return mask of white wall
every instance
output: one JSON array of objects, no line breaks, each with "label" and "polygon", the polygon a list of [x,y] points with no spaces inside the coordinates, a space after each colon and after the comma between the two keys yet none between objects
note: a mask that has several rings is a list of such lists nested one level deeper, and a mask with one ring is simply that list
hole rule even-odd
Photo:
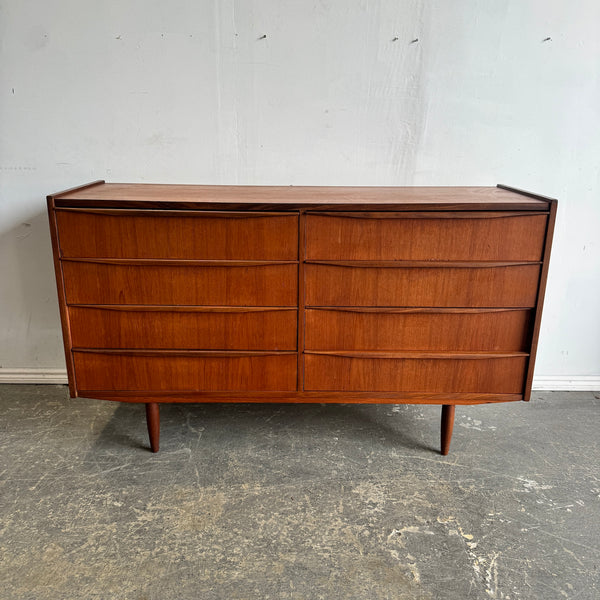
[{"label": "white wall", "polygon": [[0,0],[0,372],[13,377],[16,369],[64,369],[44,197],[49,193],[99,178],[111,181],[252,184],[409,185],[492,185],[501,182],[559,198],[559,215],[536,373],[539,386],[550,381],[600,382],[600,279],[598,235],[600,223],[600,4],[595,0],[564,1],[556,0],[355,1],[231,0],[102,0]]}]

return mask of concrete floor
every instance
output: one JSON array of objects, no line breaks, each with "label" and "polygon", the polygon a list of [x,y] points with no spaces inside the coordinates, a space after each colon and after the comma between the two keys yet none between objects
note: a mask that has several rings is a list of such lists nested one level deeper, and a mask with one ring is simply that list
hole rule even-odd
[{"label": "concrete floor", "polygon": [[79,599],[371,599],[599,599],[600,550],[600,393],[538,393],[532,402],[458,408],[450,456],[439,456],[439,406],[237,405],[178,405],[162,407],[161,452],[155,456],[148,451],[143,406],[68,398],[65,386],[0,386],[0,599]]}]

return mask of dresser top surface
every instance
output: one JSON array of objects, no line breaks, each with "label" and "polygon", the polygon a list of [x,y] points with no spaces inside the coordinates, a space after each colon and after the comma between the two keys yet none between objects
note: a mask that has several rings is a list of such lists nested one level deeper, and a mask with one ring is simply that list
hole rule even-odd
[{"label": "dresser top surface", "polygon": [[93,184],[51,195],[57,206],[135,207],[152,208],[178,207],[183,208],[195,205],[212,208],[245,209],[296,209],[303,208],[354,209],[413,210],[417,209],[450,210],[547,210],[551,199],[525,192],[497,187],[340,187],[187,185],[175,184],[130,184],[97,182]]}]

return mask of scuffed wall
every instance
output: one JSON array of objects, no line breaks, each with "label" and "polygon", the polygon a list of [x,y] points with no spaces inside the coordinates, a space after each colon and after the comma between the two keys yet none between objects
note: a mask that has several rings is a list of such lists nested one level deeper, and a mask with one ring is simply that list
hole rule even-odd
[{"label": "scuffed wall", "polygon": [[48,193],[101,177],[109,181],[253,184],[358,185],[491,185],[501,182],[560,198],[559,217],[536,375],[600,377],[600,254],[597,241],[600,216],[600,45],[597,33],[600,5],[593,0],[570,3],[559,1],[347,1],[236,0],[151,2],[142,0],[92,2],[77,0],[0,0],[0,369],[60,369],[64,367],[44,199]]}]

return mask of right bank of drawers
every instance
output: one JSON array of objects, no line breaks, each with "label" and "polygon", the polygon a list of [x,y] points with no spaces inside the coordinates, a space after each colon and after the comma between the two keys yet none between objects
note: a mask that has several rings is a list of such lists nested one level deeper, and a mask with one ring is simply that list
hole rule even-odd
[{"label": "right bank of drawers", "polygon": [[306,226],[305,287],[306,320],[305,339],[305,391],[371,391],[521,394],[527,366],[533,311],[536,302],[547,217],[545,213],[501,212],[482,212],[380,213],[308,213]]}]

